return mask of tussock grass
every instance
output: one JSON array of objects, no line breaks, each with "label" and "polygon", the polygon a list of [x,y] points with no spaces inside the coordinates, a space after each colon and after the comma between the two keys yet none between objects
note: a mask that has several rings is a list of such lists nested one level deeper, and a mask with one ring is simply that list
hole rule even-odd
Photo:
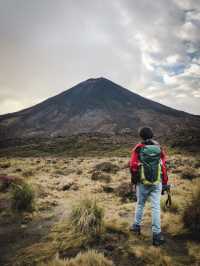
[{"label": "tussock grass", "polygon": [[11,187],[12,187],[11,192],[12,205],[13,209],[14,209],[18,211],[32,211],[34,206],[34,193],[33,189],[30,184],[23,182],[19,183],[13,183]]},{"label": "tussock grass", "polygon": [[54,260],[46,264],[42,264],[41,266],[82,266],[114,266],[113,262],[112,261],[107,259],[103,254],[98,252],[94,250],[89,250],[89,251],[82,253],[81,252],[74,258],[68,259],[66,260],[57,258]]},{"label": "tussock grass", "polygon": [[95,170],[98,171],[102,171],[108,173],[112,173],[114,174],[120,170],[119,166],[116,165],[112,163],[108,162],[104,162],[100,163],[95,166]]},{"label": "tussock grass", "polygon": [[196,265],[200,265],[200,245],[196,245],[198,244],[194,242],[189,242],[188,240],[187,245],[189,255],[193,257],[194,258],[195,258]]},{"label": "tussock grass", "polygon": [[184,231],[183,229],[183,225],[181,217],[179,214],[175,214],[171,212],[165,212],[163,213],[162,214],[162,228],[164,232],[168,232],[171,235],[179,235],[183,233]]},{"label": "tussock grass", "polygon": [[183,217],[182,217],[185,228],[189,230],[193,235],[199,239],[200,235],[200,187],[198,187],[192,195],[191,199],[186,206],[183,213]]},{"label": "tussock grass", "polygon": [[141,265],[146,265],[163,266],[172,266],[173,264],[171,258],[162,250],[158,248],[152,246],[148,246],[148,248],[144,246],[136,246],[132,248],[133,255],[134,254],[138,260],[139,258],[141,262],[140,266]]},{"label": "tussock grass", "polygon": [[102,208],[98,206],[96,200],[87,198],[84,198],[73,207],[70,217],[70,222],[73,228],[83,234],[86,234],[94,236],[100,236],[101,233],[103,228],[103,221],[104,213]]},{"label": "tussock grass", "polygon": [[67,265],[67,261],[64,259],[55,258],[55,259],[44,264],[44,263],[38,265],[41,266],[66,266]]},{"label": "tussock grass", "polygon": [[105,224],[105,228],[106,232],[112,233],[120,235],[128,236],[129,232],[129,227],[127,222],[121,222],[116,219],[114,219],[107,221]]},{"label": "tussock grass", "polygon": [[27,178],[33,176],[34,174],[34,170],[32,169],[27,169],[23,171],[22,176]]},{"label": "tussock grass", "polygon": [[53,239],[57,244],[58,242],[58,250],[59,254],[62,258],[67,256],[68,257],[72,257],[76,255],[80,250],[84,250],[86,246],[87,248],[93,241],[94,243],[94,239],[89,236],[91,235],[86,234],[82,234],[69,224],[69,222],[65,222],[67,223],[60,223],[56,225],[52,231],[51,235],[51,239]]},{"label": "tussock grass", "polygon": [[84,172],[80,169],[78,169],[76,172],[77,175],[80,175]]},{"label": "tussock grass", "polygon": [[200,168],[200,160],[198,159],[196,159],[193,164],[194,167],[196,168]]},{"label": "tussock grass", "polygon": [[[125,165],[127,158],[119,159],[110,158],[106,157],[92,158],[86,158],[81,162],[77,158],[64,160],[59,159],[53,161],[53,158],[42,158],[40,163],[33,167],[31,163],[32,158],[27,158],[23,160],[11,161],[11,169],[2,169],[2,172],[8,171],[12,171],[18,168],[22,169],[21,175],[27,169],[33,169],[35,172],[34,176],[30,176],[30,181],[34,186],[38,204],[45,202],[43,209],[27,215],[33,215],[33,223],[26,223],[27,230],[31,231],[36,222],[40,223],[40,218],[46,217],[44,212],[51,202],[58,201],[58,207],[63,209],[62,220],[55,225],[53,219],[48,221],[48,227],[52,226],[51,231],[46,234],[46,225],[41,219],[41,225],[44,226],[44,234],[35,239],[26,240],[27,244],[25,248],[20,238],[15,249],[15,245],[10,245],[12,252],[13,266],[33,266],[38,265],[61,266],[65,265],[70,266],[90,266],[103,265],[94,260],[84,260],[82,255],[88,254],[88,250],[94,249],[98,252],[105,252],[105,256],[109,255],[116,264],[121,266],[130,265],[183,265],[185,259],[185,264],[189,265],[193,263],[199,264],[199,253],[198,242],[193,240],[192,234],[187,234],[191,229],[183,223],[183,213],[188,207],[188,223],[192,222],[191,211],[196,211],[196,207],[189,208],[188,205],[192,206],[192,199],[189,201],[192,192],[195,187],[199,186],[199,178],[190,179],[184,179],[181,174],[185,169],[190,168],[193,172],[198,173],[198,169],[193,168],[197,159],[187,157],[184,155],[175,155],[172,162],[176,165],[171,165],[170,179],[168,183],[173,183],[172,177],[176,177],[174,188],[172,190],[172,205],[170,209],[164,207],[164,202],[166,199],[166,195],[162,198],[161,207],[163,211],[161,214],[162,226],[164,232],[166,232],[166,244],[160,248],[151,247],[151,234],[149,228],[151,221],[150,209],[148,209],[143,221],[144,225],[141,238],[129,232],[129,227],[132,220],[135,204],[130,202],[133,201],[133,193],[129,184],[129,172],[122,168],[121,164]],[[95,172],[95,166],[101,163],[109,160],[114,164],[120,166],[120,170],[115,174],[100,170],[99,173],[110,176],[112,179],[110,184],[104,182],[91,182],[91,174]],[[106,212],[105,219],[103,211],[95,200],[89,199],[82,199],[72,207],[71,203],[78,200],[79,193],[71,191],[67,192],[63,192],[61,188],[73,178],[73,182],[77,182],[81,194],[93,195],[95,194],[102,206],[105,206]],[[12,188],[4,193],[0,193],[2,198],[6,196],[10,198]],[[79,179],[79,169],[76,168],[79,163],[84,174]],[[67,172],[74,168],[72,177],[67,177]],[[53,207],[47,214],[55,214]],[[72,209],[71,216],[65,209]],[[18,230],[17,226],[13,222],[12,226]],[[178,173],[177,175],[173,174],[176,169]],[[55,171],[61,171],[54,175]],[[108,194],[101,192],[113,192]],[[43,169],[38,168],[45,165]],[[189,238],[191,242],[187,245]],[[48,159],[51,163],[46,163]],[[123,200],[127,204],[122,204]],[[32,243],[37,240],[37,244]],[[17,213],[13,213],[14,217]],[[81,259],[77,259],[80,255]]]},{"label": "tussock grass", "polygon": [[161,199],[161,207],[162,211],[167,212],[178,213],[180,210],[180,204],[176,198],[174,197],[172,198],[172,202],[171,206],[167,207],[166,204],[166,196],[163,196]]},{"label": "tussock grass", "polygon": [[0,168],[5,169],[6,169],[11,167],[11,163],[9,162],[4,162],[0,163]]},{"label": "tussock grass", "polygon": [[181,175],[182,178],[184,179],[191,180],[198,177],[198,173],[197,173],[196,169],[195,169],[191,167],[187,167],[183,168]]},{"label": "tussock grass", "polygon": [[101,171],[97,171],[93,172],[91,176],[91,180],[96,181],[104,181],[108,183],[112,180],[111,179],[110,175],[102,173]]},{"label": "tussock grass", "polygon": [[57,225],[52,233],[52,237],[59,245],[59,254],[63,257],[72,257],[76,255],[80,250],[84,250],[89,247],[91,247],[93,243],[97,243],[104,231],[104,213],[102,208],[98,206],[96,200],[87,198],[82,198],[78,203],[73,206],[69,219],[66,223],[62,223]]},{"label": "tussock grass", "polygon": [[51,242],[40,242],[42,243],[37,243],[30,246],[22,250],[16,255],[12,261],[12,266],[34,266],[39,265],[45,261],[49,260],[55,256],[57,247]]}]

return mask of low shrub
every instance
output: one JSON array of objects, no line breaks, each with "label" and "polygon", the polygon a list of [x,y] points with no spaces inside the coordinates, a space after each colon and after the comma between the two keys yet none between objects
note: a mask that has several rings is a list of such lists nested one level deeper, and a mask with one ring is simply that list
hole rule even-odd
[{"label": "low shrub", "polygon": [[96,201],[91,199],[86,198],[82,200],[77,204],[73,208],[70,216],[70,220],[72,227],[76,230],[74,231],[78,231],[83,234],[94,236],[100,236],[101,233],[103,228],[103,219],[104,215],[103,210],[101,207],[99,207]]},{"label": "low shrub", "polygon": [[61,186],[63,187],[61,189],[64,191],[71,190],[75,190],[75,191],[79,189],[78,185],[74,182],[69,182],[67,183]]},{"label": "low shrub", "polygon": [[95,167],[95,170],[98,171],[102,171],[107,173],[111,173],[115,174],[116,172],[120,170],[119,166],[116,165],[112,163],[108,162],[104,162],[99,164],[98,163]]},{"label": "low shrub", "polygon": [[200,168],[200,160],[197,159],[196,162],[195,160],[193,166],[196,168]]},{"label": "low shrub", "polygon": [[104,186],[102,187],[104,192],[109,193],[113,193],[114,192],[114,188],[110,186]]},{"label": "low shrub", "polygon": [[0,163],[0,168],[5,169],[9,168],[10,166],[11,168],[11,163],[9,162],[3,162],[5,163]]},{"label": "low shrub", "polygon": [[96,181],[104,181],[108,183],[111,181],[111,177],[107,174],[105,174],[99,171],[94,171],[96,172],[93,172],[91,176],[91,180]]},{"label": "low shrub", "polygon": [[80,175],[84,172],[83,171],[79,169],[79,170],[76,171],[77,176],[78,175]]},{"label": "low shrub", "polygon": [[186,206],[183,213],[183,222],[186,229],[187,229],[199,239],[200,235],[200,188],[198,188],[193,194],[190,201],[189,202]]},{"label": "low shrub", "polygon": [[22,172],[23,177],[30,177],[34,175],[34,173],[33,169],[28,169],[24,171],[23,170],[23,174]]},{"label": "low shrub", "polygon": [[17,168],[16,167],[15,172],[22,172],[22,169],[21,168]]},{"label": "low shrub", "polygon": [[164,250],[156,248],[151,246],[147,248],[148,247],[144,247],[140,246],[139,247],[135,247],[135,249],[133,249],[133,252],[136,257],[137,258],[141,260],[140,265],[145,265],[162,266],[169,266],[173,265],[172,262],[171,258],[168,256]]},{"label": "low shrub", "polygon": [[26,183],[23,182],[18,184],[14,183],[12,185],[11,196],[12,194],[12,206],[15,210],[22,211],[32,211],[33,209],[34,197],[34,193],[32,187],[27,183]]},{"label": "low shrub", "polygon": [[135,201],[137,200],[136,196],[136,192],[133,192],[131,183],[129,182],[122,182],[115,190],[116,195],[120,197],[122,201],[126,202],[127,201]]},{"label": "low shrub", "polygon": [[[46,242],[44,241],[45,242],[35,243],[33,244],[23,248],[19,250],[15,256],[11,259],[12,266],[28,266],[43,265],[43,263],[50,260],[54,258],[57,251],[57,247],[53,241]],[[46,263],[44,264],[45,266],[46,264]],[[54,265],[59,265],[57,264],[56,264]]]}]

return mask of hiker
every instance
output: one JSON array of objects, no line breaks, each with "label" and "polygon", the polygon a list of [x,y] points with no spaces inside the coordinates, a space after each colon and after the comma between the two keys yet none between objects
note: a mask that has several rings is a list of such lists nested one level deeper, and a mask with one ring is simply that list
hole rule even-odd
[{"label": "hiker", "polygon": [[131,173],[131,182],[136,189],[137,201],[134,222],[130,229],[130,230],[139,235],[141,231],[140,227],[143,215],[144,208],[146,200],[150,197],[151,201],[152,215],[152,225],[153,241],[153,245],[158,246],[165,242],[164,238],[161,232],[160,219],[160,200],[162,188],[167,185],[168,179],[166,167],[165,154],[159,144],[153,138],[153,132],[151,128],[147,127],[142,127],[144,128],[139,129],[139,135],[143,141],[136,145],[132,152],[131,157],[129,164],[130,169]]}]

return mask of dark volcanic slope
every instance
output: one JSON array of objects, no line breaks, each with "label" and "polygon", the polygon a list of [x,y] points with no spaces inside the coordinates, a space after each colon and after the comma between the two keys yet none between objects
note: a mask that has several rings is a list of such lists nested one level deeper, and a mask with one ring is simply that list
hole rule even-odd
[{"label": "dark volcanic slope", "polygon": [[66,91],[39,104],[27,109],[18,112],[0,116],[0,139],[14,138],[19,137],[49,136],[68,135],[90,132],[114,133],[128,131],[136,131],[138,126],[149,125],[155,127],[157,132],[168,133],[177,129],[189,127],[199,127],[200,117],[188,114],[165,106],[144,98],[104,78],[90,79],[81,83]]}]

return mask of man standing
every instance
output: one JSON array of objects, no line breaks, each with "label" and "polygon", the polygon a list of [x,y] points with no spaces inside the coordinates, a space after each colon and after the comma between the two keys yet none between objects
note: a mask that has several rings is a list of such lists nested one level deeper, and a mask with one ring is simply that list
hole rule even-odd
[{"label": "man standing", "polygon": [[152,225],[153,241],[153,245],[158,246],[165,242],[164,238],[161,232],[160,219],[160,200],[162,188],[162,185],[167,185],[168,179],[166,168],[165,154],[158,143],[153,138],[153,134],[152,129],[148,127],[144,127],[139,130],[139,134],[142,140],[142,142],[136,145],[132,152],[130,162],[129,164],[131,173],[131,181],[133,185],[136,185],[137,203],[135,213],[134,223],[131,227],[131,231],[137,234],[140,234],[140,227],[143,215],[144,208],[146,200],[150,197],[151,201],[152,215]]}]

